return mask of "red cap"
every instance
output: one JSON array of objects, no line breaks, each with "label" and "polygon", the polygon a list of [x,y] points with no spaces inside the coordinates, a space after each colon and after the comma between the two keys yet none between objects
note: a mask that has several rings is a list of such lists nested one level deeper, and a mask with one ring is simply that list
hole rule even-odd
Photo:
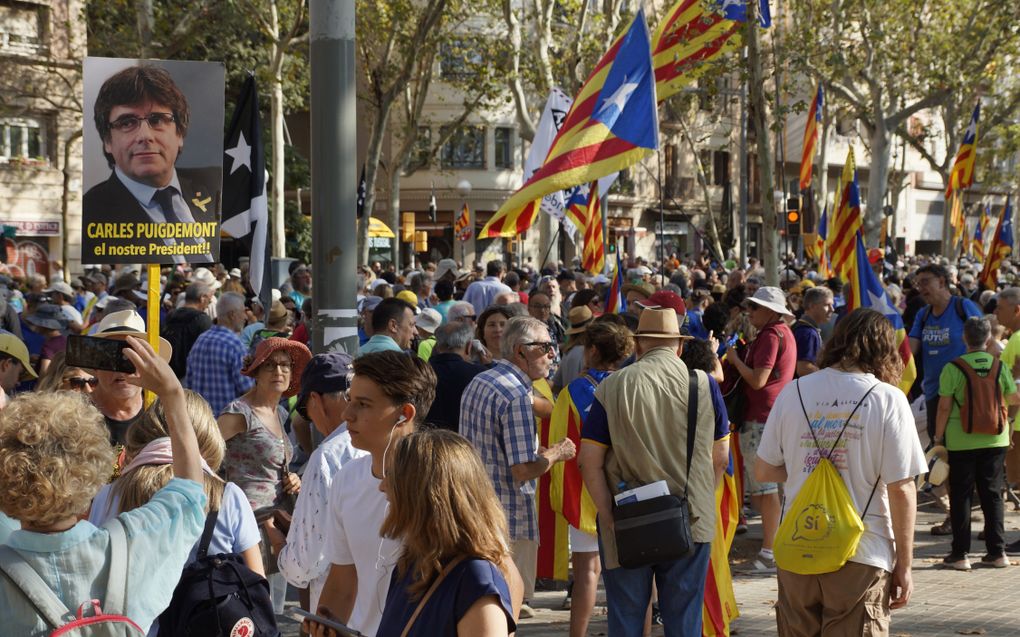
[{"label": "red cap", "polygon": [[646,299],[636,301],[637,304],[646,309],[655,307],[673,309],[678,316],[686,316],[686,307],[684,302],[680,296],[668,290],[659,290]]},{"label": "red cap", "polygon": [[883,251],[878,248],[873,248],[868,251],[868,259],[870,264],[874,265],[882,261],[884,257]]}]

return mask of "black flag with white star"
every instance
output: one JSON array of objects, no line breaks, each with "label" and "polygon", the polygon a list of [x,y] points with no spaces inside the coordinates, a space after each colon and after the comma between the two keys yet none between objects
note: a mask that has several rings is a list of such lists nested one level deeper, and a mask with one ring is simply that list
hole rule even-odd
[{"label": "black flag with white star", "polygon": [[269,214],[266,187],[267,178],[258,104],[258,97],[254,75],[249,74],[235,108],[224,144],[223,197],[222,230],[242,242],[249,250],[249,282],[253,291],[260,299],[267,316],[271,306],[270,249],[268,241]]},{"label": "black flag with white star", "polygon": [[359,183],[357,197],[357,218],[361,220],[364,216],[365,210],[365,204],[367,196],[367,184],[365,172],[365,167],[363,164],[362,168]]}]

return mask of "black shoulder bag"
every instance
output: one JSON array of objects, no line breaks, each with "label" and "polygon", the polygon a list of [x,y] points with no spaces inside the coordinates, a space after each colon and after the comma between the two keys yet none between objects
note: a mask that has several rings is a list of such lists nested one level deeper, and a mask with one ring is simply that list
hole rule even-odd
[{"label": "black shoulder bag", "polygon": [[698,373],[692,370],[689,379],[689,394],[687,410],[687,455],[686,480],[682,497],[669,494],[642,501],[614,506],[615,536],[619,564],[626,568],[636,568],[681,559],[689,555],[693,550],[690,513],[688,500],[689,478],[697,431],[698,395]]}]

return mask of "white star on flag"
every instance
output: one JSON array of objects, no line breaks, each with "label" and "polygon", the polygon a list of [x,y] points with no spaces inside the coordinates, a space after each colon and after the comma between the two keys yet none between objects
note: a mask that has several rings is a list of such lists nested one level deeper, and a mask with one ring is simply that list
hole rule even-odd
[{"label": "white star on flag", "polygon": [[898,311],[890,305],[886,294],[876,295],[869,288],[868,295],[870,302],[870,307],[888,317],[898,315]]},{"label": "white star on flag", "polygon": [[638,87],[638,83],[628,83],[626,75],[622,84],[617,89],[614,94],[605,100],[602,108],[599,114],[600,116],[606,113],[611,107],[616,106],[621,113],[630,96]]},{"label": "white star on flag", "polygon": [[237,144],[234,148],[225,150],[225,154],[229,155],[233,159],[230,174],[232,174],[242,166],[246,166],[251,172],[251,148],[247,143],[242,132],[240,132]]}]

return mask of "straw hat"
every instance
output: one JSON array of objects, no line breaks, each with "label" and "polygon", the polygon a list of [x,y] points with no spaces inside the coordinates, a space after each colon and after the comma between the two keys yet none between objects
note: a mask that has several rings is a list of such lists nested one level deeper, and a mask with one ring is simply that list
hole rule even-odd
[{"label": "straw hat", "polygon": [[632,283],[634,282],[625,284],[622,288],[622,294],[627,295],[630,291],[635,291],[641,294],[646,298],[652,295],[655,290],[651,284],[644,282]]},{"label": "straw hat", "polygon": [[637,330],[634,335],[638,338],[654,338],[671,339],[692,338],[681,334],[677,314],[673,309],[646,309],[641,313]]},{"label": "straw hat", "polygon": [[568,315],[570,327],[566,332],[567,335],[571,335],[581,333],[585,331],[587,327],[592,321],[594,317],[592,311],[586,306],[579,306],[570,309]]},{"label": "straw hat", "polygon": [[310,350],[302,343],[279,337],[270,337],[258,343],[251,361],[241,372],[244,376],[255,377],[259,368],[276,351],[284,351],[290,356],[292,364],[291,377],[291,382],[287,390],[283,393],[283,397],[288,398],[298,393],[301,383],[302,373],[312,357]]},{"label": "straw hat", "polygon": [[948,479],[949,473],[948,452],[945,446],[938,445],[931,448],[926,455],[926,460],[929,467],[928,478],[928,482],[934,486],[940,486]]},{"label": "straw hat", "polygon": [[[122,310],[103,317],[98,326],[94,336],[100,338],[118,338],[130,335],[142,338],[147,338],[146,328],[144,320],[138,313],[132,310]],[[158,355],[166,361],[170,360],[172,353],[172,345],[165,339],[160,336]]]}]

